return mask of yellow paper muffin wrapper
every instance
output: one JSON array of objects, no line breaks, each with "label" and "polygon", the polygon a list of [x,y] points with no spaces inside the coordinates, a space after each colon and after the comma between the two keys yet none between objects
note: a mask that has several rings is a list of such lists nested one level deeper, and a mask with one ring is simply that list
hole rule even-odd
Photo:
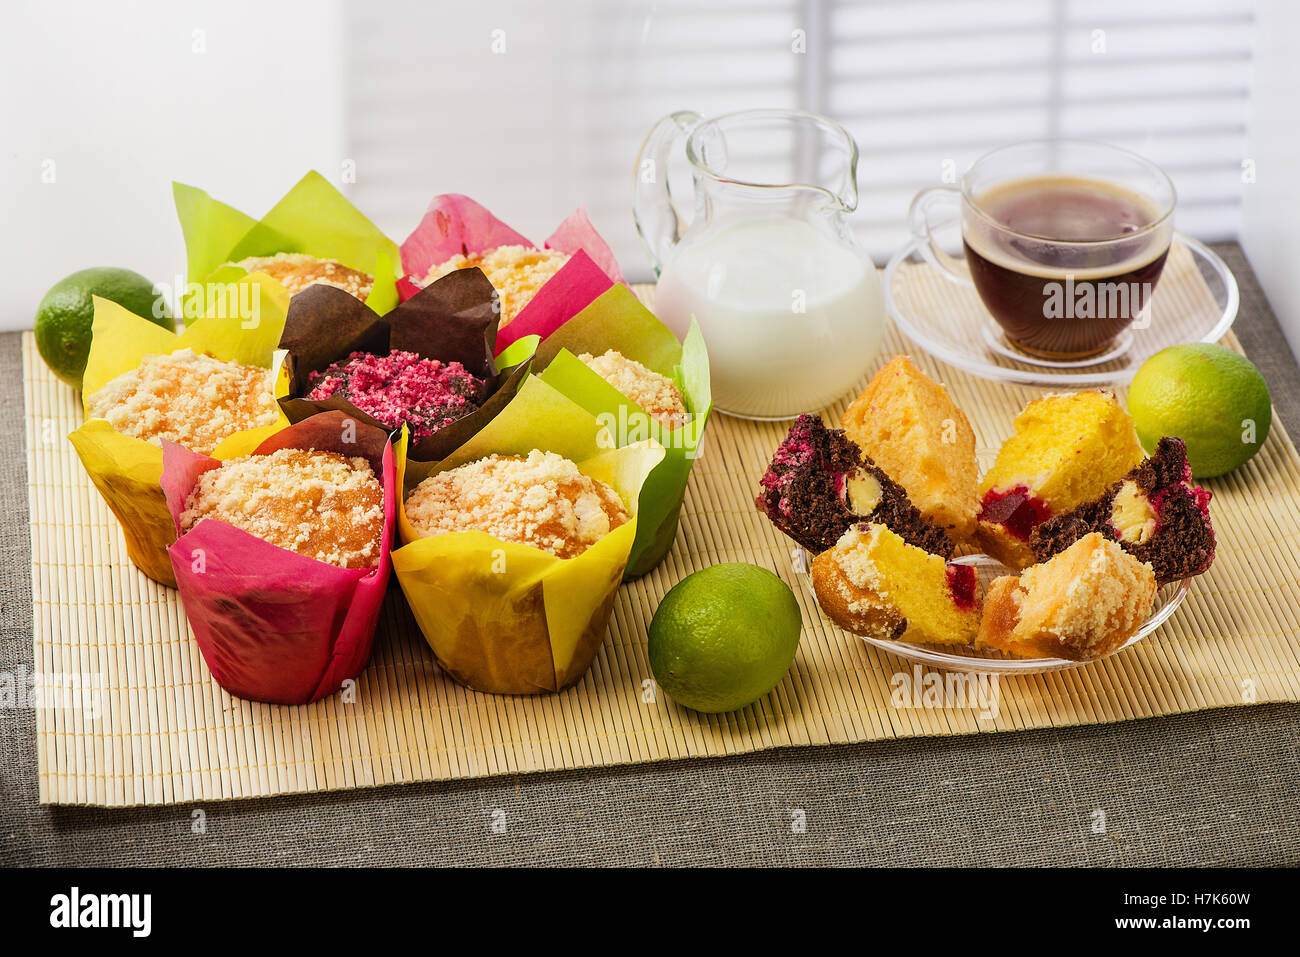
[{"label": "yellow paper muffin wrapper", "polygon": [[[365,303],[382,316],[398,304],[397,280],[401,269],[401,254],[398,245],[386,236],[322,175],[311,170],[259,221],[209,196],[203,189],[173,182],[174,201],[186,244],[189,283],[202,283],[234,274],[245,275],[243,268],[229,265],[250,257],[271,256],[280,253],[300,253],[335,261],[373,276],[375,281]],[[182,315],[189,315],[189,295],[183,303]]]},{"label": "yellow paper muffin wrapper", "polygon": [[[636,506],[643,483],[665,453],[653,441],[614,449],[614,438],[588,412],[544,382],[530,377],[507,408],[449,458],[436,463],[407,462],[405,433],[397,444],[399,548],[392,554],[394,570],[418,624],[443,669],[457,681],[479,691],[507,694],[555,692],[576,682],[588,668],[605,636],[615,595],[636,535]],[[493,454],[524,456],[534,449],[555,452],[575,462],[584,474],[605,482],[617,491],[633,517],[575,558],[562,559],[526,545],[504,542],[482,532],[449,533],[421,539],[409,523],[404,508],[405,496],[426,477]]]},{"label": "yellow paper muffin wrapper", "polygon": [[[181,335],[174,334],[110,301],[96,297],[90,352],[83,380],[83,409],[92,395],[117,376],[137,368],[146,355],[168,354],[187,347],[219,359],[272,369],[282,356],[277,350],[289,299],[281,284],[259,273],[235,281],[244,302],[257,302],[256,319],[238,314],[208,316],[193,322]],[[151,579],[173,587],[175,581],[166,550],[177,536],[159,484],[163,464],[161,447],[115,430],[107,420],[88,418],[86,422],[68,436],[91,479],[122,527],[130,560]],[[289,423],[281,412],[275,424],[230,435],[214,450],[213,457],[225,459],[248,453],[267,437]],[[287,393],[288,379],[282,372],[276,378],[276,398]]]}]

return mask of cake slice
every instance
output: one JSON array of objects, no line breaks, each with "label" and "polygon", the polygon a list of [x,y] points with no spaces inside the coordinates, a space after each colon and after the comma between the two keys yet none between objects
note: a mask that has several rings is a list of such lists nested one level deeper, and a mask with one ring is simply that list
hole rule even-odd
[{"label": "cake slice", "polygon": [[1092,531],[1043,564],[1031,566],[1017,577],[1005,576],[995,579],[987,589],[976,645],[977,650],[996,650],[1018,658],[1052,657],[1086,661],[1112,653],[1135,633],[1151,612],[1157,588],[1154,570],[1099,533]]},{"label": "cake slice", "polygon": [[1203,573],[1211,566],[1215,553],[1215,536],[1209,514],[1210,491],[1193,485],[1184,442],[1174,436],[1160,439],[1154,454],[1109,487],[1100,497],[1041,523],[1031,534],[1030,545],[1037,561],[1046,561],[1092,531],[1115,541],[1135,558],[1152,566],[1159,586]]},{"label": "cake slice", "polygon": [[953,543],[943,531],[923,517],[899,484],[877,466],[839,429],[828,429],[817,415],[805,414],[797,419],[778,448],[761,481],[762,488],[755,501],[777,528],[815,555],[833,546],[853,523],[865,521],[886,525],[909,544],[947,559],[953,552]]},{"label": "cake slice", "polygon": [[972,645],[978,631],[980,618],[977,576],[973,566],[947,564],[943,558],[910,545],[883,524],[865,523],[851,526],[833,547],[817,556],[812,563],[811,576],[818,602],[827,615],[843,629],[868,637],[934,645]]},{"label": "cake slice", "polygon": [[1070,510],[1097,497],[1144,458],[1132,420],[1111,392],[1091,390],[1068,394],[1050,394],[1030,402],[1014,421],[1014,434],[1000,447],[994,466],[983,476],[976,539],[985,552],[1012,568],[1020,569],[1035,561],[1029,540],[1035,528],[1050,517]]},{"label": "cake slice", "polygon": [[840,422],[848,437],[905,489],[910,500],[923,515],[959,542],[973,538],[979,506],[978,473],[975,436],[968,418],[953,401],[944,387],[925,376],[907,356],[897,356],[884,366],[842,415]]}]

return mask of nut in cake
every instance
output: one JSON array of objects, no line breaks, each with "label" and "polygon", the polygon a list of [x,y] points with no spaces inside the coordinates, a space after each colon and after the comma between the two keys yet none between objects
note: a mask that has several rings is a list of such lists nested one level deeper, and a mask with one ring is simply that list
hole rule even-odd
[{"label": "nut in cake", "polygon": [[814,555],[832,547],[852,524],[865,521],[886,525],[904,540],[917,547],[947,559],[954,550],[953,542],[942,530],[924,518],[899,484],[867,458],[841,429],[828,429],[817,415],[804,414],[797,419],[778,448],[762,479],[756,505],[780,530]]},{"label": "nut in cake", "polygon": [[1138,560],[1150,564],[1160,585],[1204,573],[1215,559],[1215,536],[1209,513],[1210,491],[1193,485],[1184,443],[1176,437],[1164,437],[1158,442],[1155,453],[1114,483],[1099,497],[1068,512],[1051,517],[1035,528],[1029,540],[1036,559],[1042,563],[1091,532],[1099,533],[1117,543]]}]

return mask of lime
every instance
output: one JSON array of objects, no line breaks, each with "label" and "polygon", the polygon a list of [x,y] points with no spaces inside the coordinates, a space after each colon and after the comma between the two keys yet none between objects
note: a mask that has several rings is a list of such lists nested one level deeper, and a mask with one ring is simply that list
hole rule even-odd
[{"label": "lime", "polygon": [[108,299],[172,332],[176,328],[165,301],[158,296],[151,281],[132,270],[109,267],[82,269],[59,281],[45,294],[36,311],[34,331],[38,351],[50,369],[61,379],[79,390],[90,348],[94,308],[93,295]]},{"label": "lime", "polygon": [[1177,436],[1184,441],[1194,477],[1211,478],[1233,470],[1254,456],[1266,439],[1271,422],[1271,401],[1266,382],[1254,364],[1243,356],[1218,344],[1199,343],[1171,346],[1150,357],[1138,370],[1129,388],[1128,407],[1142,444],[1149,454],[1162,436]]},{"label": "lime", "polygon": [[648,649],[651,668],[658,684],[679,704],[705,714],[738,710],[768,694],[790,669],[800,640],[801,612],[791,589],[772,572],[748,563],[726,563],[696,571],[678,583],[665,596],[650,623]]}]

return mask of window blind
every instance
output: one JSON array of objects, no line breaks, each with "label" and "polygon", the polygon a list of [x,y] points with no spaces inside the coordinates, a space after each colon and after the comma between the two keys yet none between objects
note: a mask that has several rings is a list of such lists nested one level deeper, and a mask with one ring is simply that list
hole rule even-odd
[{"label": "window blind", "polygon": [[[634,158],[644,134],[660,116],[685,108],[707,115],[760,106],[797,107],[827,114],[843,123],[860,143],[860,207],[852,222],[866,248],[879,263],[907,238],[906,210],[915,191],[953,177],[987,149],[1012,141],[1050,136],[1094,137],[1136,150],[1166,167],[1179,191],[1178,227],[1207,240],[1236,236],[1240,218],[1254,7],[1250,0],[738,0],[600,3],[596,0],[431,5],[410,0],[348,0],[346,11],[346,121],[353,199],[399,240],[416,224],[432,194],[470,193],[538,242],[575,206],[584,205],[633,280],[651,276],[630,216]],[[679,197],[689,195],[682,158],[670,173]]]}]

